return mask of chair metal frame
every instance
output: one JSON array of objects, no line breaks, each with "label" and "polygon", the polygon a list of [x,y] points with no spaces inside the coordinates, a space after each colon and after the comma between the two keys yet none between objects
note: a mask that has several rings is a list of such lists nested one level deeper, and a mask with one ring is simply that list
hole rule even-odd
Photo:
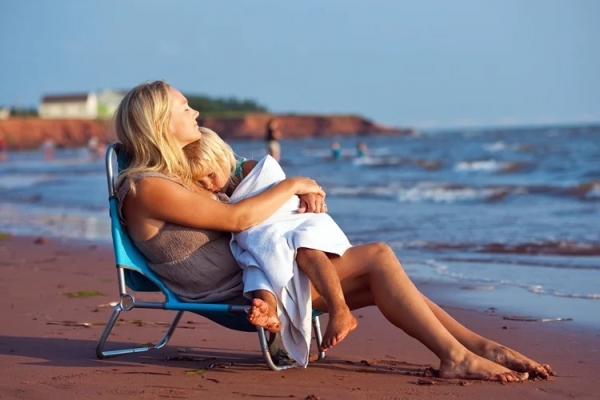
[{"label": "chair metal frame", "polygon": [[[126,159],[121,143],[115,143],[108,146],[105,158],[111,223],[111,232],[118,277],[118,285],[120,300],[114,308],[99,339],[96,349],[97,358],[101,359],[163,348],[170,340],[184,312],[186,311],[201,315],[227,328],[245,332],[257,331],[261,351],[266,364],[271,370],[279,371],[297,366],[297,364],[277,365],[269,350],[269,345],[274,338],[272,333],[267,341],[265,328],[252,326],[246,318],[250,306],[216,303],[195,303],[181,301],[164,285],[160,279],[148,266],[145,258],[133,244],[120,222],[115,185],[114,163],[118,165],[119,172],[124,168]],[[164,337],[156,345],[113,350],[104,350],[106,342],[122,311],[129,311],[135,308],[146,309],[169,310],[177,312]],[[322,338],[318,313],[313,313],[312,321],[319,361],[326,356],[320,349]],[[166,300],[158,302],[137,301],[133,292],[162,292]]]}]

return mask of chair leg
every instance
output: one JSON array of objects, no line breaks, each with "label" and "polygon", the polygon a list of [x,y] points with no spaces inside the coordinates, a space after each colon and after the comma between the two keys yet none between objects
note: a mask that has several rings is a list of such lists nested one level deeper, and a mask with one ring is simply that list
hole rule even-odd
[{"label": "chair leg", "polygon": [[174,318],[168,330],[164,336],[159,342],[159,343],[153,346],[140,347],[114,350],[103,350],[109,335],[118,319],[119,314],[124,310],[118,303],[114,309],[99,340],[96,349],[97,358],[102,359],[127,354],[142,352],[154,349],[159,349],[163,347],[167,344],[176,328],[183,314],[183,311],[179,311]]},{"label": "chair leg", "polygon": [[270,369],[274,371],[281,371],[286,369],[293,368],[298,366],[298,364],[294,362],[295,363],[280,366],[275,364],[269,350],[269,343],[266,337],[265,329],[261,327],[257,327],[260,345],[262,354],[265,362]]},{"label": "chair leg", "polygon": [[[269,349],[269,345],[273,340],[267,340],[265,330],[261,327],[257,327],[257,328],[261,350],[265,362],[270,369],[274,371],[279,371],[299,366],[295,362],[291,364],[280,366],[275,364]],[[325,352],[321,350],[322,340],[322,335],[320,327],[320,322],[318,316],[312,318],[312,322],[318,351],[318,361],[319,361],[325,358]]]},{"label": "chair leg", "polygon": [[316,316],[312,318],[312,323],[315,336],[315,339],[318,351],[318,359],[319,361],[325,358],[325,352],[321,350],[322,342],[322,334],[320,326],[320,321],[318,316]]}]

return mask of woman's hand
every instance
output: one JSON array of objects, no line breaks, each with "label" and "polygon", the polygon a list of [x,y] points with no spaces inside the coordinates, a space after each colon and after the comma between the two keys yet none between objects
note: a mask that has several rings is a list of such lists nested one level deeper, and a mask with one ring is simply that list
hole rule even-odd
[{"label": "woman's hand", "polygon": [[300,195],[300,207],[298,210],[299,213],[303,213],[307,212],[312,213],[316,213],[327,212],[327,206],[324,200],[324,197],[318,194],[314,193],[307,193],[309,194]]},{"label": "woman's hand", "polygon": [[300,207],[298,210],[299,213],[310,212],[317,213],[326,212],[325,193],[319,185],[313,180],[309,178],[300,177],[290,178],[290,180],[293,180],[297,188],[296,193],[301,198]]}]

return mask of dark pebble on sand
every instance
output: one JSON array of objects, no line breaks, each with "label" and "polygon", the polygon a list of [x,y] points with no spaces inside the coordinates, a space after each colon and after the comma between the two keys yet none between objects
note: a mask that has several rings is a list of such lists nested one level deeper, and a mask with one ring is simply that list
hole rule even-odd
[{"label": "dark pebble on sand", "polygon": [[39,245],[46,244],[50,241],[46,238],[47,237],[41,236],[34,240],[34,243]]}]

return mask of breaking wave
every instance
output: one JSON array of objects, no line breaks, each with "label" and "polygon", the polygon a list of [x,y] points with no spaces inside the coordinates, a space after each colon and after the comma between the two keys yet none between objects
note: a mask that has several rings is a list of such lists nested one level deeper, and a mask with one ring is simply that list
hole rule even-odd
[{"label": "breaking wave", "polygon": [[[541,241],[511,244],[501,243],[449,243],[425,241],[412,241],[402,244],[402,247],[411,248],[419,248],[433,250],[468,250],[481,253],[496,254],[537,255],[584,256],[600,256],[600,243],[594,242],[578,242],[567,240],[555,240],[553,241]],[[597,268],[600,269],[600,264]]]},{"label": "breaking wave", "polygon": [[494,185],[479,187],[456,184],[429,182],[419,182],[411,186],[395,182],[385,185],[355,186],[332,186],[327,188],[328,194],[351,197],[377,198],[394,200],[401,203],[457,203],[480,202],[499,202],[510,196],[544,195],[557,197],[574,198],[583,201],[600,201],[600,182],[594,181],[571,186],[531,185]]},{"label": "breaking wave", "polygon": [[[535,294],[566,298],[590,300],[600,300],[600,293],[595,293],[590,291],[581,293],[581,288],[576,285],[567,285],[560,289],[556,287],[561,286],[564,282],[554,281],[550,280],[543,283],[529,283],[519,281],[519,276],[508,274],[504,277],[498,276],[494,278],[481,276],[481,273],[472,273],[467,270],[460,270],[445,263],[434,260],[426,260],[425,264],[432,268],[438,276],[444,277],[459,282],[480,285],[474,287],[480,290],[494,290],[498,286],[509,286],[519,288]],[[540,282],[544,281],[543,277],[538,277]],[[594,290],[591,286],[587,290]],[[591,273],[597,274],[597,270]],[[581,270],[577,272],[581,275]]]},{"label": "breaking wave", "polygon": [[524,162],[505,161],[487,160],[480,160],[476,161],[460,161],[454,168],[455,171],[482,172],[507,173],[514,173],[519,172],[527,168],[528,164]]}]

